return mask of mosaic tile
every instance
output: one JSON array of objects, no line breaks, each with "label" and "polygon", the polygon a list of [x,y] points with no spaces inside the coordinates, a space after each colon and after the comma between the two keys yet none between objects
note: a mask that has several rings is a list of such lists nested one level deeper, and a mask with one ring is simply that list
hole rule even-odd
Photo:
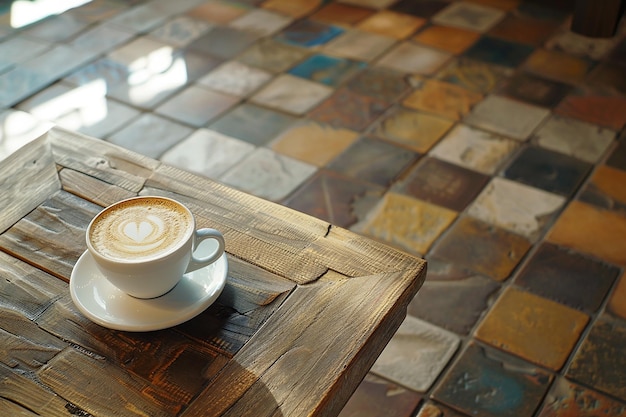
[{"label": "mosaic tile", "polygon": [[626,319],[626,271],[619,279],[618,283],[614,289],[608,301],[607,307],[607,311],[617,317],[622,319]]},{"label": "mosaic tile", "polygon": [[515,68],[525,61],[527,57],[531,54],[534,49],[532,46],[527,45],[489,36],[483,36],[465,51],[464,55],[470,58],[509,68]]},{"label": "mosaic tile", "polygon": [[425,23],[425,19],[420,18],[407,14],[400,13],[388,10],[382,10],[362,21],[356,26],[361,30],[391,37],[397,39],[406,39]]},{"label": "mosaic tile", "polygon": [[626,249],[623,244],[623,236],[626,236],[626,217],[620,214],[577,201],[572,201],[556,222],[548,235],[547,240],[556,244],[598,257],[609,262],[621,265],[626,265]]},{"label": "mosaic tile", "polygon": [[320,0],[267,0],[262,2],[262,7],[296,18],[302,17],[308,14],[317,8],[321,4]]},{"label": "mosaic tile", "polygon": [[145,113],[126,126],[109,137],[108,141],[144,155],[154,158],[158,158],[166,151],[191,133],[192,129],[183,125],[166,119],[151,113]]},{"label": "mosaic tile", "polygon": [[50,80],[45,75],[32,70],[26,70],[20,67],[16,67],[4,73],[0,74],[0,108],[5,107],[9,107],[17,103],[31,95],[48,84]]},{"label": "mosaic tile", "polygon": [[368,137],[364,137],[358,141],[353,143],[347,150],[328,164],[328,168],[334,171],[339,172],[350,177],[359,179],[383,186],[388,186],[407,168],[418,159],[418,154],[409,150],[395,146],[387,142]]},{"label": "mosaic tile", "polygon": [[419,392],[424,392],[433,384],[441,371],[450,360],[459,346],[459,340],[458,336],[416,318],[407,316],[392,339],[383,351],[373,366],[371,372],[404,386]]},{"label": "mosaic tile", "polygon": [[494,279],[501,282],[506,279],[531,247],[531,243],[523,237],[496,226],[468,217],[461,217],[434,247],[431,255],[441,259],[456,263],[458,265]]},{"label": "mosaic tile", "polygon": [[270,80],[273,75],[263,70],[251,67],[237,61],[228,61],[215,69],[198,80],[198,84],[223,93],[241,97],[249,95]]},{"label": "mosaic tile", "polygon": [[329,3],[324,6],[315,13],[311,15],[311,19],[317,20],[333,24],[340,25],[352,26],[358,22],[370,16],[375,12],[372,9],[351,5],[336,3]]},{"label": "mosaic tile", "polygon": [[476,218],[526,237],[532,241],[536,241],[544,231],[546,227],[562,207],[565,202],[565,198],[536,188],[502,178],[496,177],[487,186],[468,209],[468,214]]},{"label": "mosaic tile", "polygon": [[488,30],[500,20],[504,17],[505,13],[495,8],[484,6],[478,4],[466,2],[458,2],[450,5],[437,14],[432,19],[433,22],[441,25],[451,26],[483,32]]},{"label": "mosaic tile", "polygon": [[124,43],[125,43],[133,37],[133,33],[111,27],[104,24],[102,25],[98,25],[86,30],[69,42],[68,45],[79,50],[86,50],[95,56],[106,52]]},{"label": "mosaic tile", "polygon": [[619,268],[561,247],[548,243],[543,243],[531,257],[515,280],[515,284],[539,295],[584,312],[592,312],[597,311],[619,273]]},{"label": "mosaic tile", "polygon": [[266,148],[258,148],[247,156],[238,164],[219,177],[219,180],[230,186],[268,200],[277,201],[286,197],[315,172],[316,168],[313,166],[276,153]]},{"label": "mosaic tile", "polygon": [[390,104],[394,102],[410,88],[409,84],[406,80],[404,74],[390,69],[378,67],[367,67],[347,82],[346,87],[350,90],[360,94],[381,99]]},{"label": "mosaic tile", "polygon": [[213,23],[222,24],[226,24],[240,17],[248,11],[248,8],[242,5],[235,3],[229,3],[221,1],[207,1],[187,11],[187,16]]},{"label": "mosaic tile", "polygon": [[518,6],[517,10],[520,14],[538,19],[549,20],[558,22],[562,22],[567,16],[567,11],[563,10],[559,8],[557,2],[544,2],[546,3],[529,2],[523,1]]},{"label": "mosaic tile", "polygon": [[569,156],[538,147],[530,146],[523,149],[503,172],[503,177],[516,181],[550,192],[569,197],[576,191],[591,169],[592,165]]},{"label": "mosaic tile", "polygon": [[[515,288],[510,288],[501,295],[480,325],[475,334],[476,338],[518,356],[529,361],[556,371],[563,366],[582,333],[589,319],[587,315],[558,303]],[[515,326],[510,325],[515,322]]]},{"label": "mosaic tile", "polygon": [[591,62],[581,58],[573,56],[557,51],[549,51],[545,49],[536,49],[528,58],[524,64],[524,68],[529,71],[560,82],[575,84],[583,81],[586,75],[591,68]]},{"label": "mosaic tile", "polygon": [[0,44],[0,72],[3,72],[9,69],[15,65],[38,55],[47,50],[51,45],[47,42],[20,37],[13,37],[1,43]]},{"label": "mosaic tile", "polygon": [[[477,41],[480,37],[479,33],[470,30],[452,27],[436,25],[431,25],[417,34],[413,39],[419,43],[446,51],[455,54],[459,54],[463,52]],[[416,4],[421,4],[421,1]]]},{"label": "mosaic tile", "polygon": [[288,45],[265,38],[257,42],[238,57],[238,61],[254,67],[277,73],[288,69],[303,58],[308,55],[308,51],[305,49]]},{"label": "mosaic tile", "polygon": [[49,84],[56,80],[69,74],[94,58],[93,53],[63,44],[57,44],[42,54],[20,63],[19,70],[27,72],[32,71],[38,75]]},{"label": "mosaic tile", "polygon": [[196,81],[201,77],[205,75],[223,62],[221,59],[216,58],[200,53],[183,49],[176,49],[173,53],[174,66],[178,67],[180,64],[180,73],[184,69],[186,81],[191,84]]},{"label": "mosaic tile", "polygon": [[498,90],[498,93],[521,101],[540,106],[551,108],[555,106],[569,93],[572,88],[570,85],[550,80],[531,74],[522,72],[518,72],[512,77],[506,80]]},{"label": "mosaic tile", "polygon": [[128,5],[120,3],[105,1],[91,1],[70,10],[67,13],[82,21],[93,23],[109,19],[121,12],[127,9]]},{"label": "mosaic tile", "polygon": [[323,124],[312,121],[303,121],[293,125],[283,133],[271,144],[271,148],[277,152],[308,163],[320,167],[325,165],[351,145],[358,137],[357,133],[348,129],[336,128]]},{"label": "mosaic tile", "polygon": [[397,108],[383,119],[374,133],[378,136],[407,147],[420,153],[426,153],[453,125],[452,121],[433,115],[401,108]]},{"label": "mosaic tile", "polygon": [[10,109],[0,110],[0,161],[4,159],[24,145],[40,136],[49,130],[54,124],[50,122],[44,122],[38,119],[29,113],[22,111]]},{"label": "mosaic tile", "polygon": [[409,42],[403,42],[389,51],[378,61],[378,65],[394,69],[402,72],[426,75],[432,75],[448,61],[451,55],[445,52],[425,47]]},{"label": "mosaic tile", "polygon": [[534,133],[533,138],[540,146],[569,155],[590,163],[596,163],[604,154],[612,143],[615,136],[615,132],[611,130],[577,120],[554,115]]},{"label": "mosaic tile", "polygon": [[172,64],[167,58],[171,58],[173,49],[172,46],[157,40],[145,36],[134,38],[131,42],[123,45],[108,54],[107,57],[114,62],[127,66],[130,72],[149,71],[153,73],[163,71]]},{"label": "mosaic tile", "polygon": [[442,160],[489,175],[495,173],[499,168],[519,146],[518,141],[497,135],[462,124],[458,124],[430,151],[430,155]]},{"label": "mosaic tile", "polygon": [[389,6],[395,2],[395,0],[337,0],[341,3],[350,4],[377,9],[381,9],[385,8]]},{"label": "mosaic tile", "polygon": [[569,378],[582,383],[600,391],[621,398],[626,398],[626,358],[623,354],[623,348],[626,344],[626,325],[624,321],[612,319],[605,315],[600,317],[593,325],[589,333],[576,353],[566,375]]},{"label": "mosaic tile", "polygon": [[482,95],[478,93],[468,90],[454,84],[447,83],[433,79],[428,79],[418,84],[411,94],[406,97],[401,103],[407,107],[432,113],[454,120],[460,120],[464,115],[468,113],[473,106],[482,99]]},{"label": "mosaic tile", "polygon": [[292,23],[292,19],[281,14],[262,9],[253,9],[248,13],[230,22],[231,27],[241,30],[253,32],[260,36],[268,36],[280,31]]},{"label": "mosaic tile", "polygon": [[550,110],[520,102],[502,96],[491,95],[474,107],[472,111],[465,119],[466,123],[516,139],[523,140],[527,139],[531,134],[550,113]]},{"label": "mosaic tile", "polygon": [[418,198],[422,200],[460,212],[477,196],[489,180],[488,176],[434,158],[426,157],[394,187],[395,190]]},{"label": "mosaic tile", "polygon": [[626,171],[613,168],[605,165],[601,165],[596,168],[591,178],[579,196],[579,200],[584,201],[602,208],[615,211],[626,215],[626,189],[623,184],[626,184]]},{"label": "mosaic tile", "polygon": [[415,417],[464,417],[462,414],[458,413],[453,410],[435,402],[427,401],[423,403]]},{"label": "mosaic tile", "polygon": [[341,128],[345,128],[357,131],[363,130],[381,115],[388,108],[389,104],[379,99],[355,93],[345,88],[342,88],[338,90],[309,114],[311,119],[329,124],[334,127]]},{"label": "mosaic tile", "polygon": [[620,130],[626,123],[626,97],[612,96],[602,94],[598,94],[588,90],[575,90],[572,94],[568,95],[559,105],[554,112],[563,116],[575,118],[587,122],[596,124],[616,130]]},{"label": "mosaic tile", "polygon": [[238,103],[239,99],[234,96],[212,91],[201,86],[191,85],[165,102],[155,109],[156,113],[169,117],[173,119],[196,127],[200,127],[224,113]]},{"label": "mosaic tile", "polygon": [[341,227],[349,227],[358,222],[374,205],[380,199],[384,192],[384,188],[356,179],[347,177],[335,172],[324,170],[320,170],[309,180],[301,186],[285,200],[281,203],[291,208],[311,215],[315,217]]},{"label": "mosaic tile", "polygon": [[443,231],[447,229],[457,216],[456,212],[405,195],[389,192],[370,212],[362,222],[354,226],[353,230],[368,236],[375,238],[402,250],[421,255],[426,253],[430,247]]},{"label": "mosaic tile", "polygon": [[223,26],[215,26],[201,36],[197,38],[186,47],[190,50],[202,53],[221,59],[226,60],[231,59],[245,50],[256,41],[258,37],[255,33],[238,30],[234,28]]},{"label": "mosaic tile", "polygon": [[118,85],[123,84],[127,80],[130,75],[130,69],[124,64],[105,57],[95,61],[75,71],[62,80],[69,84],[80,86],[84,85],[103,84],[107,91]]},{"label": "mosaic tile", "polygon": [[150,36],[160,41],[179,47],[184,47],[208,31],[213,26],[205,21],[185,16],[179,16],[161,25],[156,29],[150,32]]},{"label": "mosaic tile", "polygon": [[552,379],[550,374],[543,370],[518,359],[494,350],[484,347],[472,342],[468,346],[459,359],[452,367],[433,394],[433,398],[469,415],[478,415],[486,417],[510,417],[531,416],[540,404],[547,390]]},{"label": "mosaic tile", "polygon": [[283,74],[278,76],[258,91],[251,99],[255,103],[282,110],[289,113],[298,114],[303,114],[318,104],[332,93],[332,89],[324,85],[287,74]]},{"label": "mosaic tile", "polygon": [[461,335],[468,335],[478,320],[491,303],[491,299],[500,287],[496,282],[490,279],[456,267],[450,263],[428,258],[428,270],[426,280],[408,307],[408,314],[414,316]]},{"label": "mosaic tile", "polygon": [[485,62],[475,60],[464,57],[459,57],[450,62],[449,64],[436,74],[436,78],[448,82],[453,83],[470,90],[485,94],[493,90],[500,81],[512,73],[512,70],[507,68],[489,64]]},{"label": "mosaic tile", "polygon": [[239,162],[246,156],[255,150],[255,146],[249,143],[223,135],[217,132],[206,129],[199,129],[164,153],[161,157],[161,161],[179,168],[212,178],[217,178],[230,168]]},{"label": "mosaic tile", "polygon": [[419,1],[409,0],[400,0],[400,1],[391,6],[390,9],[401,13],[410,14],[419,17],[426,18],[430,18],[449,5],[448,1],[436,0],[423,0]]},{"label": "mosaic tile", "polygon": [[598,65],[589,75],[586,80],[586,85],[590,86],[593,90],[604,93],[608,95],[626,95],[626,66],[609,62],[605,62]]},{"label": "mosaic tile", "polygon": [[557,23],[549,20],[532,18],[519,13],[508,15],[489,31],[489,35],[504,39],[509,41],[539,46],[553,33],[557,26]]},{"label": "mosaic tile", "polygon": [[347,31],[324,46],[323,51],[331,54],[362,61],[371,61],[378,57],[396,43],[395,39],[389,37],[361,31],[356,29],[352,29]]},{"label": "mosaic tile", "polygon": [[360,70],[365,67],[365,63],[321,54],[316,54],[309,57],[302,62],[291,69],[289,74],[304,78],[333,87],[335,87],[347,80]]},{"label": "mosaic tile", "polygon": [[83,31],[88,25],[87,23],[79,20],[70,15],[64,14],[60,14],[44,19],[44,20],[26,28],[23,32],[28,37],[39,39],[48,42],[60,42],[65,41]]},{"label": "mosaic tile", "polygon": [[108,21],[112,24],[132,31],[136,33],[144,33],[149,31],[167,20],[168,16],[160,11],[157,7],[149,3],[144,4],[132,7],[118,14]]},{"label": "mosaic tile", "polygon": [[598,60],[607,55],[616,44],[619,38],[618,36],[606,38],[602,37],[593,38],[584,36],[567,29],[563,28],[545,43],[545,48],[553,50],[559,50],[569,54],[588,58],[594,60]]},{"label": "mosaic tile", "polygon": [[295,121],[294,117],[290,116],[248,103],[237,106],[237,107],[211,124],[209,128],[224,134],[259,146],[264,144],[275,138],[286,129]]},{"label": "mosaic tile", "polygon": [[315,21],[309,20],[301,20],[292,24],[283,30],[280,34],[275,37],[276,40],[284,42],[288,44],[309,48],[319,46],[327,43],[332,39],[342,34],[344,30],[336,26],[330,25]]},{"label": "mosaic tile", "polygon": [[619,169],[626,170],[626,132],[623,132],[621,135],[616,147],[612,150],[607,160],[606,161],[606,165]]},{"label": "mosaic tile", "polygon": [[390,413],[397,417],[411,417],[421,400],[421,396],[414,392],[387,381],[372,374],[367,374],[347,403],[340,413],[338,417],[376,417]]},{"label": "mosaic tile", "polygon": [[495,8],[506,11],[511,11],[519,6],[522,0],[469,0],[470,2],[478,4]]},{"label": "mosaic tile", "polygon": [[622,403],[588,388],[582,386],[561,377],[559,377],[555,382],[547,397],[538,417],[588,416],[607,417],[622,415],[626,414],[626,404]]}]

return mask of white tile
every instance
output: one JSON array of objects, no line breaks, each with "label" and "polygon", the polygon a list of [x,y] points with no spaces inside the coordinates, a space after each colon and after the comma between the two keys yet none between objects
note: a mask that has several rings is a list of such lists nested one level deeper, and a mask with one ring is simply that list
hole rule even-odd
[{"label": "white tile", "polygon": [[333,89],[327,86],[286,74],[282,74],[273,80],[252,97],[253,102],[295,114],[303,114],[318,104],[332,93]]},{"label": "white tile", "polygon": [[221,65],[217,68],[198,80],[199,84],[217,91],[238,96],[245,96],[253,92],[267,82],[272,78],[272,74],[266,71],[248,66],[242,63],[235,61],[230,61]]}]

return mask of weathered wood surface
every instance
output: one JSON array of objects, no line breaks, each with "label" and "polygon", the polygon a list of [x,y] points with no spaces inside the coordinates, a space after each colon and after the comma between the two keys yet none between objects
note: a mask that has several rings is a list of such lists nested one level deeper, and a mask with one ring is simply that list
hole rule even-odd
[{"label": "weathered wood surface", "polygon": [[[55,128],[0,164],[0,325],[0,409],[12,415],[235,416],[333,416],[339,412],[404,318],[406,307],[424,280],[425,262],[322,221],[232,189],[103,142]],[[126,197],[151,194],[172,196],[190,206],[200,226],[212,226],[224,232],[229,262],[227,285],[217,302],[196,318],[173,328],[147,333],[120,332],[101,327],[86,319],[72,304],[67,285],[74,264],[85,249],[84,233],[89,220],[103,207]]]}]

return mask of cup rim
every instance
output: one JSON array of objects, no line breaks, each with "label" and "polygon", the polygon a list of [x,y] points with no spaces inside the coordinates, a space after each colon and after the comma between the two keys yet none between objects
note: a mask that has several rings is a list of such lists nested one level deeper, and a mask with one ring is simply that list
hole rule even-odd
[{"label": "cup rim", "polygon": [[[119,264],[136,265],[163,260],[176,252],[188,242],[195,230],[195,218],[190,209],[180,202],[171,198],[157,195],[151,195],[147,196],[135,196],[117,201],[104,208],[95,215],[88,224],[85,235],[86,243],[90,253],[94,256],[108,262]],[[103,214],[107,211],[113,209],[113,207],[126,202],[141,199],[157,199],[169,201],[179,206],[188,214],[191,221],[190,227],[186,232],[183,239],[175,245],[170,248],[166,251],[154,257],[141,259],[122,259],[109,257],[97,251],[90,241],[91,232],[94,222]]]}]

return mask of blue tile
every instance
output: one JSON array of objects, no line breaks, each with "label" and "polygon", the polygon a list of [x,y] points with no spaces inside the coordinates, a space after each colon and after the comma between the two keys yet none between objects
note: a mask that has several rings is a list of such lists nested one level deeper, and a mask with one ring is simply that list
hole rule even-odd
[{"label": "blue tile", "polygon": [[488,36],[485,36],[480,39],[471,47],[466,51],[465,56],[474,59],[510,68],[514,68],[521,64],[534,50],[533,46],[522,44]]},{"label": "blue tile", "polygon": [[312,47],[322,45],[344,32],[344,30],[340,28],[318,22],[307,20],[303,20],[295,23],[288,27],[280,34],[275,38],[278,40],[290,44],[306,47]]},{"label": "blue tile", "polygon": [[324,55],[313,55],[289,71],[290,74],[331,86],[337,86],[349,78],[358,71],[365,67],[365,63],[342,58],[338,58]]}]

